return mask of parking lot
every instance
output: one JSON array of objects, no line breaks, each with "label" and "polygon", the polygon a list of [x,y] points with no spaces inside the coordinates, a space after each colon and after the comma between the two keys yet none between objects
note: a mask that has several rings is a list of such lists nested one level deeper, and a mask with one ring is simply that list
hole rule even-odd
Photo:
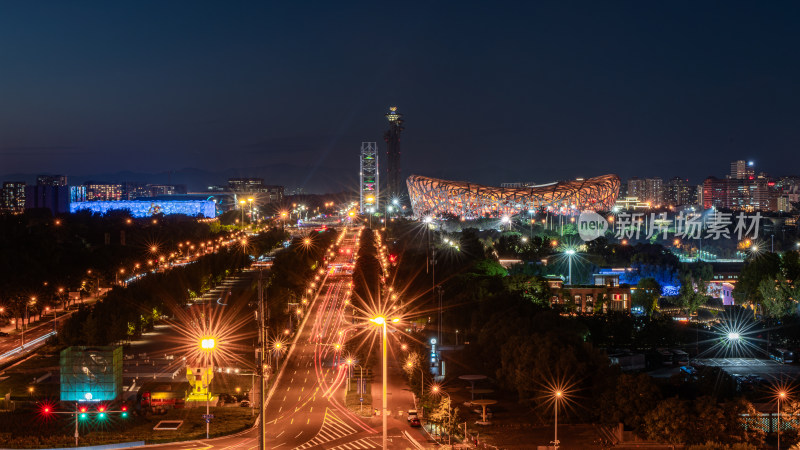
[{"label": "parking lot", "polygon": [[788,364],[782,364],[772,360],[751,358],[712,358],[708,359],[697,359],[694,363],[698,365],[703,364],[707,366],[718,367],[730,374],[756,375],[768,380],[776,380],[797,379],[800,375],[800,365]]}]

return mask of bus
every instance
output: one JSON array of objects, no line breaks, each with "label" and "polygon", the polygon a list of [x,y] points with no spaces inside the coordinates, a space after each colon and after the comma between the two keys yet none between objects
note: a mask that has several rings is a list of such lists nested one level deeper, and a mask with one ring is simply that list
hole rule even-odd
[{"label": "bus", "polygon": [[794,358],[794,354],[793,352],[783,348],[775,348],[770,353],[770,358],[780,363],[784,364],[788,364],[793,363]]},{"label": "bus", "polygon": [[685,351],[678,349],[673,349],[671,350],[673,357],[673,364],[680,366],[685,366],[689,364],[689,355]]}]

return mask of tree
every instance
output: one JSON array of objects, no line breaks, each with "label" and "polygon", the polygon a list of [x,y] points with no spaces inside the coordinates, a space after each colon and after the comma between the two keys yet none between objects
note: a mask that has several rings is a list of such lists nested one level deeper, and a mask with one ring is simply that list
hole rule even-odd
[{"label": "tree", "polygon": [[636,306],[642,307],[647,314],[650,315],[658,309],[658,301],[661,295],[661,286],[654,278],[644,278],[639,281],[639,283],[632,297],[632,303]]},{"label": "tree", "polygon": [[761,281],[766,278],[774,280],[780,272],[781,268],[780,257],[774,253],[766,253],[752,258],[746,263],[741,272],[733,292],[733,296],[738,304],[759,303],[763,301],[759,288]]},{"label": "tree", "polygon": [[781,261],[782,270],[783,276],[796,285],[800,284],[800,251],[788,251],[783,254]]},{"label": "tree", "polygon": [[787,282],[781,276],[777,281],[767,278],[762,279],[758,286],[757,292],[761,298],[765,314],[769,317],[776,318],[784,317],[792,313],[794,309],[794,302],[788,298],[790,288]]},{"label": "tree", "polygon": [[649,375],[643,373],[637,374],[627,374],[623,373],[617,379],[612,389],[603,396],[601,411],[601,419],[606,422],[611,423],[621,422],[633,430],[638,430],[642,424],[645,416],[658,402],[661,398],[660,391]]},{"label": "tree", "polygon": [[678,305],[690,313],[694,313],[698,307],[706,303],[707,299],[705,282],[701,279],[699,279],[695,282],[691,276],[687,275],[682,278],[678,298]]},{"label": "tree", "polygon": [[688,402],[677,397],[673,397],[659,402],[654,409],[650,410],[644,417],[644,428],[647,438],[661,442],[666,442],[676,444],[687,442],[689,428],[691,424],[690,411]]}]

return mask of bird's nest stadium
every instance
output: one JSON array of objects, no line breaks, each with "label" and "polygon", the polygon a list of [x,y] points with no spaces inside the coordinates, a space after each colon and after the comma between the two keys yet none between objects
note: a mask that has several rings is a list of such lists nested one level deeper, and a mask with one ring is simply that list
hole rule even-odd
[{"label": "bird's nest stadium", "polygon": [[411,204],[415,217],[432,216],[455,216],[465,220],[489,217],[513,216],[517,214],[544,210],[556,213],[571,213],[588,210],[600,211],[612,209],[619,193],[620,179],[617,175],[610,174],[581,180],[565,181],[527,187],[506,188],[487,186],[466,182],[451,181],[413,175],[406,180]]}]

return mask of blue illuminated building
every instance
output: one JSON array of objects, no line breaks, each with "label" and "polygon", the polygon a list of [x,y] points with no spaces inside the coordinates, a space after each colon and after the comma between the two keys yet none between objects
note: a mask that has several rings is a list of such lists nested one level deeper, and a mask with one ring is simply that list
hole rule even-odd
[{"label": "blue illuminated building", "polygon": [[167,215],[179,214],[193,217],[216,218],[216,203],[210,200],[173,200],[149,199],[147,200],[112,201],[88,201],[70,202],[70,212],[74,213],[83,210],[87,210],[104,215],[109,211],[120,210],[129,210],[132,216],[138,218],[151,216],[160,214]]}]

